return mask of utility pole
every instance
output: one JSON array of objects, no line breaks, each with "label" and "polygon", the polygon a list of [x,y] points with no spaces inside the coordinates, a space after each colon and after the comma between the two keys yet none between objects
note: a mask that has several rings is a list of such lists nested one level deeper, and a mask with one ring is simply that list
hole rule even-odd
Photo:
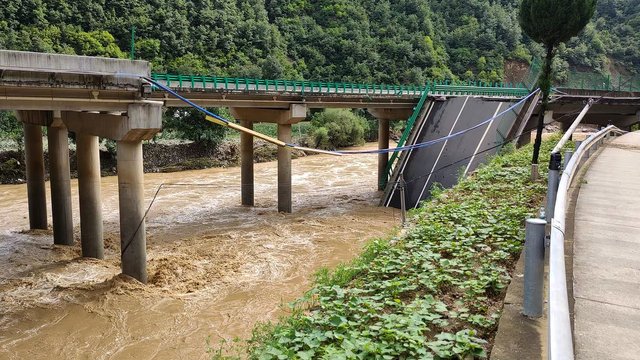
[{"label": "utility pole", "polygon": [[135,58],[135,32],[136,28],[133,24],[131,27],[131,33],[130,52],[130,60],[134,60]]}]

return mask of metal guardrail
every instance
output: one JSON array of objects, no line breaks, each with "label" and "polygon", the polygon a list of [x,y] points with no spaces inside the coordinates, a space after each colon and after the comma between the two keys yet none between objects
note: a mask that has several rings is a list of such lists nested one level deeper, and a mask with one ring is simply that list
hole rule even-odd
[{"label": "metal guardrail", "polygon": [[[415,122],[420,114],[429,94],[429,89],[430,88],[426,87],[420,99],[411,116],[407,121],[405,128],[400,138],[397,143],[397,147],[401,147],[404,146],[415,123]],[[395,165],[396,160],[399,156],[399,152],[393,152],[387,164],[385,171],[384,184],[378,184],[384,187],[387,183],[389,178]]]},{"label": "metal guardrail", "polygon": [[[548,318],[548,360],[559,360],[574,359],[573,340],[568,299],[564,244],[565,240],[565,222],[568,191],[575,176],[587,158],[592,155],[603,142],[609,134],[621,134],[625,132],[611,125],[592,135],[584,141],[580,145],[570,157],[562,173],[557,189],[551,226],[549,249],[549,295]],[[552,154],[552,158],[560,159],[560,152]]]},{"label": "metal guardrail", "polygon": [[589,72],[583,72],[572,71],[568,75],[566,80],[561,83],[555,84],[556,87],[580,90],[606,91],[619,92],[640,92],[640,75],[624,76],[620,74],[616,75],[604,74]]},{"label": "metal guardrail", "polygon": [[519,97],[528,95],[528,89],[522,84],[514,84],[498,82],[452,81],[433,81],[423,85],[401,85],[324,82],[297,81],[291,80],[274,80],[243,78],[232,78],[211,76],[162,74],[154,73],[152,79],[175,89],[184,89],[197,91],[214,90],[250,92],[284,92],[304,94],[317,94],[336,95],[340,94],[390,96],[411,96],[420,97],[425,88],[429,89],[429,94],[438,95],[468,95]]}]

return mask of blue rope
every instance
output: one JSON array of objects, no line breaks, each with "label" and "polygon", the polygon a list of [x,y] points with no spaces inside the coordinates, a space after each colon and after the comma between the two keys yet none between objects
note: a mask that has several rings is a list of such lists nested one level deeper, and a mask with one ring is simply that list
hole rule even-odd
[{"label": "blue rope", "polygon": [[227,124],[231,122],[230,121],[221,116],[211,112],[204,108],[198,105],[174,91],[170,88],[152,79],[145,77],[140,78],[163,90],[169,93],[180,100],[188,104],[194,108],[204,113],[205,114],[215,118]]}]

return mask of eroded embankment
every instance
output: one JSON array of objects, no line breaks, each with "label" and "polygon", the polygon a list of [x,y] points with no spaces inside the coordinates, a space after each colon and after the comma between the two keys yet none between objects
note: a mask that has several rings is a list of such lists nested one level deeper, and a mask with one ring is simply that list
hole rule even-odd
[{"label": "eroded embankment", "polygon": [[[293,214],[277,214],[276,209],[276,163],[256,164],[256,208],[239,207],[239,168],[232,168],[145,175],[145,198],[148,204],[160,184],[165,184],[149,214],[147,226],[149,284],[145,286],[120,275],[117,195],[117,178],[109,177],[102,179],[106,260],[81,259],[79,244],[71,247],[53,246],[51,231],[23,232],[28,226],[25,185],[0,185],[0,358],[15,359],[89,358],[94,359],[146,359],[207,358],[207,337],[214,345],[222,338],[249,337],[256,321],[274,320],[283,312],[281,305],[301,295],[309,287],[312,274],[321,266],[331,266],[354,257],[368,238],[384,235],[397,224],[398,217],[392,209],[377,208],[376,177],[376,156],[341,157],[314,156],[293,160]],[[77,182],[72,181],[74,220],[78,236]]]}]

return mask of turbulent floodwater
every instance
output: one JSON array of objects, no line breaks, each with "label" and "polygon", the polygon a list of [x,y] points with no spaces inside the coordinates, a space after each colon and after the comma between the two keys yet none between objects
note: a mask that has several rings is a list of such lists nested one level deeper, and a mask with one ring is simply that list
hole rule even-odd
[{"label": "turbulent floodwater", "polygon": [[[277,214],[277,163],[256,164],[256,207],[240,207],[239,168],[207,170],[145,175],[145,199],[148,204],[160,184],[182,184],[163,186],[147,218],[147,238],[149,284],[145,286],[120,275],[118,223],[117,177],[102,178],[106,260],[81,259],[79,246],[53,246],[51,231],[28,232],[26,185],[0,185],[0,359],[194,359],[207,358],[207,338],[214,346],[222,339],[247,338],[257,321],[276,320],[284,311],[281,305],[298,297],[309,287],[314,271],[323,266],[332,266],[355,256],[367,239],[385,234],[400,221],[394,210],[377,207],[376,178],[376,156],[342,157],[314,156],[293,160],[293,214]],[[77,184],[72,182],[76,239],[78,243]]]}]

